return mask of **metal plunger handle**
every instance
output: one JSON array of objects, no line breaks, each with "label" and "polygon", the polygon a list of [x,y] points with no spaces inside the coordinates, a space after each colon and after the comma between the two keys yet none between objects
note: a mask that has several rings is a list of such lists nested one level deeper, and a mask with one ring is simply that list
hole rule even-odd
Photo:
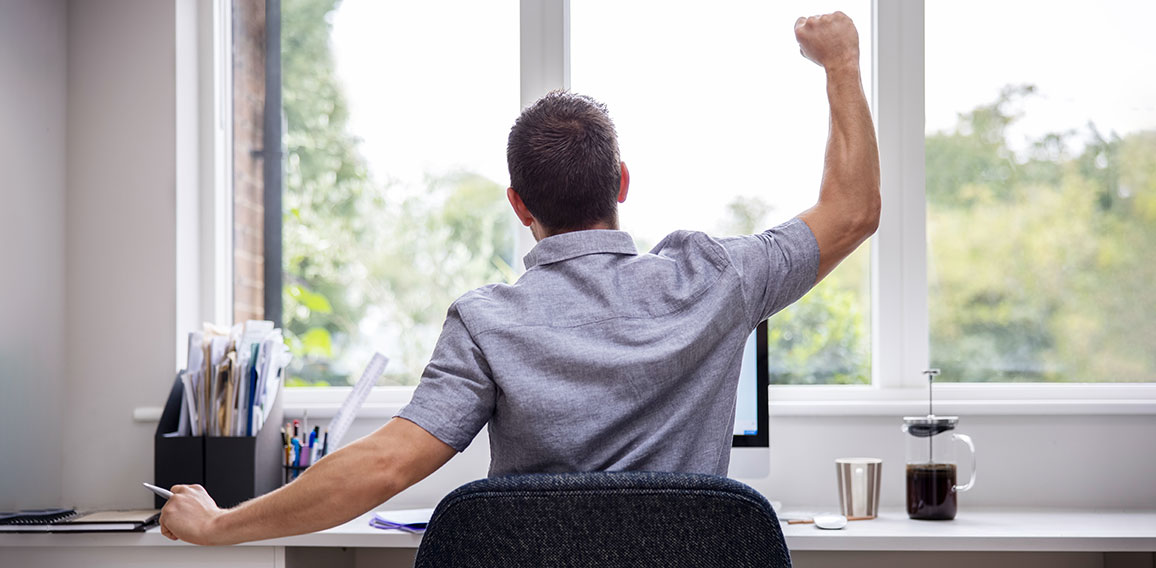
[{"label": "metal plunger handle", "polygon": [[933,368],[923,371],[923,374],[927,376],[929,384],[929,416],[933,416],[932,397],[932,386],[934,377],[940,374],[940,370]]},{"label": "metal plunger handle", "polygon": [[923,374],[927,375],[929,383],[929,411],[928,416],[929,422],[928,427],[930,433],[928,437],[929,448],[928,451],[928,463],[935,463],[933,449],[933,440],[936,433],[936,427],[931,418],[934,416],[932,404],[932,394],[934,377],[940,374],[940,369],[926,369]]}]

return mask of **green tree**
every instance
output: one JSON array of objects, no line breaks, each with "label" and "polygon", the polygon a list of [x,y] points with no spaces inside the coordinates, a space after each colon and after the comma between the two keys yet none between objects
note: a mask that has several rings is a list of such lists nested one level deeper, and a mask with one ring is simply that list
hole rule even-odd
[{"label": "green tree", "polygon": [[1153,132],[1105,136],[1091,123],[1084,132],[1052,132],[1033,141],[1018,155],[1008,146],[1007,131],[1020,117],[1014,103],[1036,92],[1033,86],[1005,87],[994,102],[962,115],[954,131],[928,135],[926,147],[932,365],[942,368],[944,380],[999,381],[1149,380],[1156,374],[1156,322],[1156,296],[1150,284],[1156,276],[1150,256],[1156,245],[1156,217],[1150,208],[1156,197],[1156,139]]}]

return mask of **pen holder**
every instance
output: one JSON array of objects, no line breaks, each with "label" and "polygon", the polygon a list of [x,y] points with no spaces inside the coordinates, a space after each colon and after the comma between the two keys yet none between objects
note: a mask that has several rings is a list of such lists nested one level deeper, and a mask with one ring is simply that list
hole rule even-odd
[{"label": "pen holder", "polygon": [[[315,445],[307,445],[301,446],[295,443],[283,446],[284,453],[282,465],[282,476],[283,484],[287,484],[295,479],[305,470],[323,457],[325,447],[319,439]],[[302,452],[298,458],[298,450]]]},{"label": "pen holder", "polygon": [[[232,507],[244,501],[271,491],[280,486],[282,478],[280,467],[283,461],[279,428],[283,420],[281,393],[279,392],[260,430],[253,436],[240,437],[190,436],[165,436],[178,430],[184,388],[178,377],[170,393],[154,438],[154,484],[164,488],[177,484],[202,484],[220,507]],[[157,496],[155,506],[160,509],[165,501]]]}]

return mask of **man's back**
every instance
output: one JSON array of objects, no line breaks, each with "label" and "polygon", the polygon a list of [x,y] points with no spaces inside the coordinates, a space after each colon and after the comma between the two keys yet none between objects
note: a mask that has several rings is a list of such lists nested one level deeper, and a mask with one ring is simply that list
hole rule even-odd
[{"label": "man's back", "polygon": [[488,420],[491,443],[491,475],[537,472],[620,470],[684,471],[726,475],[733,425],[737,381],[745,339],[760,320],[801,296],[815,281],[819,251],[807,226],[796,220],[762,235],[716,240],[701,233],[675,232],[648,254],[638,255],[628,234],[617,231],[578,231],[545,238],[526,258],[527,271],[515,285],[490,285],[466,294],[451,307],[443,335],[411,405],[399,414],[461,451]]}]

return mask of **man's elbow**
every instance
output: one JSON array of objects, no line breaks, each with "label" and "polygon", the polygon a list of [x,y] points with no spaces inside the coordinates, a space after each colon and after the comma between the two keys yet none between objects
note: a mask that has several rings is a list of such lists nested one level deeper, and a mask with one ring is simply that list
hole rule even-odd
[{"label": "man's elbow", "polygon": [[869,207],[866,215],[862,222],[863,228],[867,236],[869,236],[875,233],[879,227],[881,215],[881,204],[880,200],[877,196]]},{"label": "man's elbow", "polygon": [[874,194],[853,217],[854,221],[851,223],[854,228],[853,230],[864,240],[874,234],[879,227],[881,214],[881,202],[877,190]]}]

